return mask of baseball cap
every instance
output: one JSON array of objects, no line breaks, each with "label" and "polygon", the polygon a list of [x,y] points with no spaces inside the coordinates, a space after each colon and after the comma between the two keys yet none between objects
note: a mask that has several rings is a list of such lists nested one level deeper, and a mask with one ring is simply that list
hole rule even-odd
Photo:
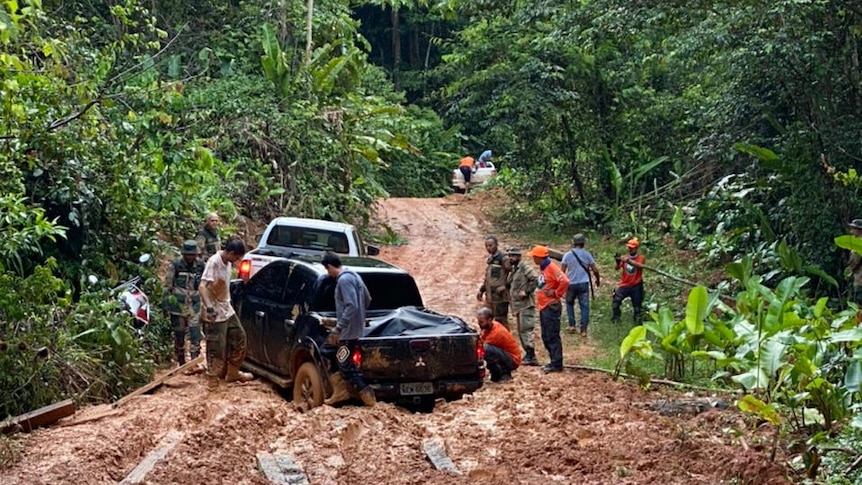
[{"label": "baseball cap", "polygon": [[635,249],[639,248],[640,244],[639,240],[636,238],[631,238],[626,244],[627,248],[634,249]]},{"label": "baseball cap", "polygon": [[186,240],[183,244],[181,251],[182,255],[190,254],[197,255],[199,252],[197,244],[195,240]]},{"label": "baseball cap", "polygon": [[548,248],[544,246],[538,245],[532,248],[528,254],[531,257],[538,257],[543,258],[548,257],[549,253]]}]

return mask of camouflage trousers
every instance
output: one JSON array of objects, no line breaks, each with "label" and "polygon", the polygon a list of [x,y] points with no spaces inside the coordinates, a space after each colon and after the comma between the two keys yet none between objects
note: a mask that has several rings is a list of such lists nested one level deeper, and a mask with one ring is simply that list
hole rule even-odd
[{"label": "camouflage trousers", "polygon": [[204,329],[206,336],[206,347],[207,373],[208,377],[223,378],[227,375],[228,367],[239,368],[245,358],[247,350],[247,339],[245,331],[236,315],[232,315],[226,321],[212,322],[205,322]]},{"label": "camouflage trousers", "polygon": [[534,331],[536,319],[536,311],[535,307],[529,307],[515,313],[516,321],[518,325],[518,334],[522,348],[528,355],[532,355],[535,349],[534,342]]},{"label": "camouflage trousers", "polygon": [[486,298],[485,302],[485,306],[493,312],[493,318],[509,330],[512,331],[509,327],[508,319],[509,307],[509,301],[492,301]]},{"label": "camouflage trousers", "polygon": [[182,365],[186,363],[185,346],[185,342],[186,334],[188,334],[190,343],[189,353],[192,360],[198,357],[200,353],[200,346],[202,338],[199,320],[199,315],[186,316],[171,314],[171,320],[174,337],[174,349],[178,364]]}]

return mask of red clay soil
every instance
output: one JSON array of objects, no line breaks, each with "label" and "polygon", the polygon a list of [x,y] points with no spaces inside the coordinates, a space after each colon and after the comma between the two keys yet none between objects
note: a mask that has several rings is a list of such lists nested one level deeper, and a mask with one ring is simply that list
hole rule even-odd
[{"label": "red clay soil", "polygon": [[[509,384],[487,384],[475,394],[458,401],[439,403],[432,414],[414,414],[384,402],[372,409],[349,405],[337,408],[323,406],[302,415],[266,381],[230,385],[209,393],[201,376],[178,376],[153,394],[136,398],[121,408],[122,414],[74,426],[59,425],[22,436],[23,454],[16,466],[0,472],[2,484],[95,484],[120,482],[172,429],[185,432],[181,442],[146,476],[146,483],[199,484],[203,483],[268,484],[256,467],[255,454],[289,452],[304,469],[311,484],[546,484],[786,484],[781,465],[768,463],[770,432],[753,432],[747,419],[735,410],[711,411],[695,416],[667,417],[648,409],[648,403],[684,397],[664,388],[646,392],[632,384],[614,382],[604,374],[576,371],[544,375],[536,368],[521,368]],[[484,267],[483,235],[494,230],[482,215],[481,202],[474,197],[452,196],[441,199],[393,199],[380,202],[379,217],[408,241],[404,246],[385,248],[380,257],[406,269],[414,275],[428,307],[459,315],[472,323],[479,304],[474,298]],[[421,444],[425,438],[442,439],[460,474],[435,470],[423,455]],[[103,406],[85,409],[66,422],[106,411]],[[576,363],[583,355],[568,345],[566,363]],[[735,432],[743,433],[745,447]],[[516,241],[502,241],[503,248]]]}]

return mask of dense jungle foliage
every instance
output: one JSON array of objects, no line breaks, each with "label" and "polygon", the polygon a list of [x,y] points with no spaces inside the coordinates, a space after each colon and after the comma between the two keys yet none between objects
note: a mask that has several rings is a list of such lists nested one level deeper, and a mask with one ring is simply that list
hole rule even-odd
[{"label": "dense jungle foliage", "polygon": [[[629,339],[630,348],[648,353],[647,341],[664,348],[667,373],[680,379],[686,359],[713,358],[721,381],[751,390],[749,408],[789,410],[791,422],[858,423],[860,354],[846,309],[846,248],[832,242],[862,210],[858,197],[862,156],[862,74],[859,57],[862,8],[851,0],[704,1],[322,0],[301,2],[250,0],[111,2],[5,0],[0,9],[0,292],[0,418],[72,396],[83,401],[112,399],[146,380],[165,353],[166,321],[156,314],[148,340],[136,340],[111,302],[110,285],[142,271],[150,297],[161,295],[154,269],[132,265],[138,254],[175,255],[175,246],[194,233],[206,211],[217,210],[228,224],[224,232],[253,241],[243,222],[285,214],[351,221],[365,227],[377,198],[391,196],[433,197],[447,193],[450,172],[459,157],[492,148],[501,171],[495,183],[505,187],[513,202],[500,213],[508,219],[537,220],[556,230],[591,229],[613,236],[637,235],[647,242],[667,237],[700,255],[705,265],[735,264],[725,287],[737,292],[737,306],[706,314],[699,296],[688,328],[666,309]],[[698,319],[724,338],[709,342]],[[102,284],[85,283],[89,274],[99,275]],[[799,369],[802,356],[812,367]]]}]

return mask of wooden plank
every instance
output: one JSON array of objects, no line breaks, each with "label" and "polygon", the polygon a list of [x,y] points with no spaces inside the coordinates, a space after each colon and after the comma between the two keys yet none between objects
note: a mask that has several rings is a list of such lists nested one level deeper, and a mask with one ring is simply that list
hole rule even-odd
[{"label": "wooden plank", "polygon": [[202,355],[181,366],[173,369],[161,377],[138,389],[120,399],[111,406],[115,408],[124,404],[134,397],[147,393],[161,386],[166,381],[173,377],[177,374],[185,371],[204,361],[204,356]]},{"label": "wooden plank", "polygon": [[73,415],[75,412],[75,405],[71,398],[21,415],[0,423],[0,430],[5,434],[13,433],[19,430],[25,432],[29,432],[36,428],[51,424],[63,418]]},{"label": "wooden plank", "polygon": [[288,454],[278,454],[258,453],[256,456],[260,470],[269,482],[278,485],[309,485],[308,479],[301,467],[296,462],[294,458]]},{"label": "wooden plank", "polygon": [[438,439],[432,438],[423,441],[422,445],[423,451],[432,464],[437,470],[453,472],[453,473],[460,474],[460,472],[452,460],[448,456],[445,449],[444,443]]},{"label": "wooden plank", "polygon": [[184,436],[184,432],[172,431],[165,435],[156,448],[152,451],[120,482],[120,485],[132,485],[142,483],[149,472],[154,468],[156,464],[164,459],[182,440]]}]

